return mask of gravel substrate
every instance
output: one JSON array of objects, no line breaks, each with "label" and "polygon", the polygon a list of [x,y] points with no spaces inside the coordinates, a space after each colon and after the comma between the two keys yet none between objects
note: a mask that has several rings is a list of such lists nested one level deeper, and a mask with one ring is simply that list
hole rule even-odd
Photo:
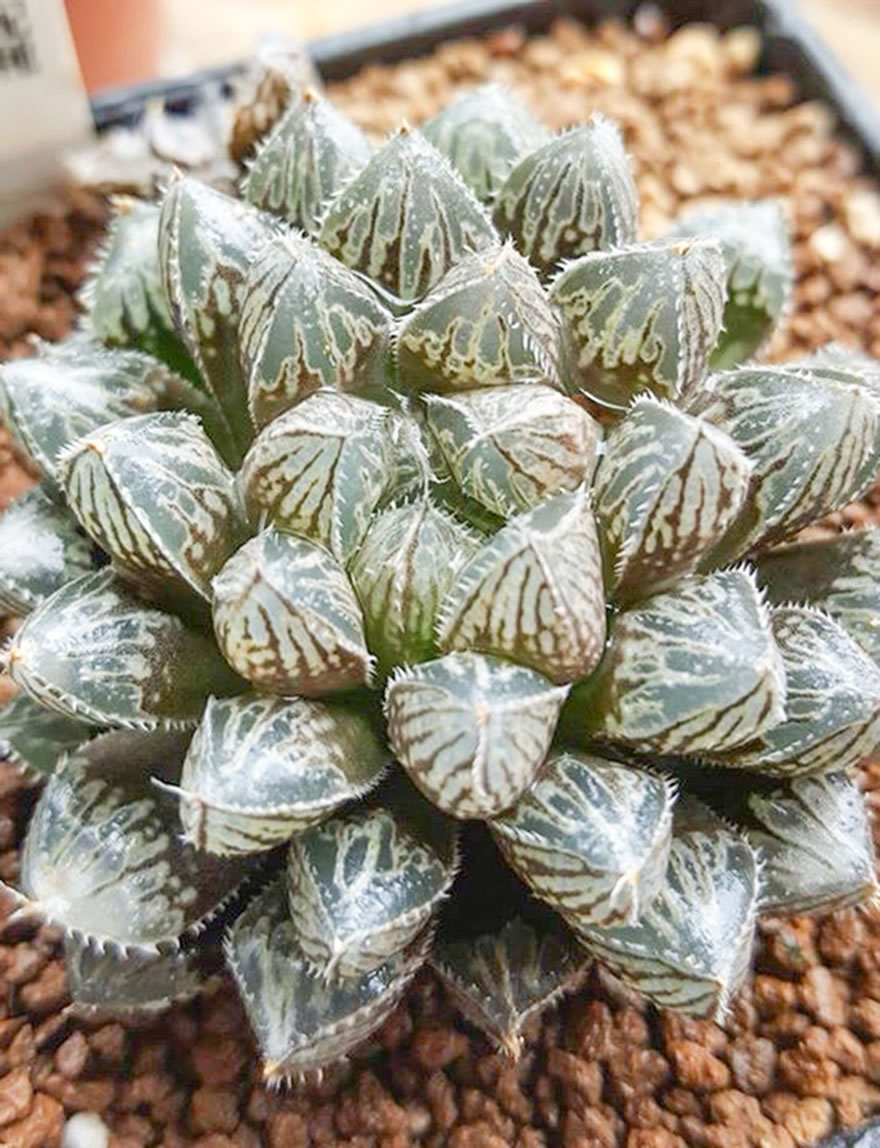
[{"label": "gravel substrate", "polygon": [[[110,1148],[198,1146],[202,1148],[295,1148],[333,1144],[356,1148],[505,1148],[684,1148],[786,1148],[813,1144],[835,1128],[853,1126],[880,1107],[880,915],[872,910],[815,919],[764,922],[752,982],[738,1000],[726,1029],[656,1013],[595,971],[584,989],[543,1020],[518,1065],[508,1062],[456,1017],[432,977],[425,973],[368,1048],[313,1089],[285,1096],[266,1093],[242,1011],[225,981],[209,996],[143,1027],[78,1022],[65,1014],[65,979],[54,936],[7,926],[0,941],[0,1143],[15,1148],[58,1148],[65,1117],[82,1110],[99,1113],[111,1131]],[[556,128],[582,119],[597,107],[620,121],[635,160],[646,234],[658,234],[684,201],[732,196],[784,196],[794,231],[798,284],[793,314],[769,352],[779,358],[837,337],[880,355],[880,197],[874,183],[856,178],[860,159],[836,134],[827,108],[801,102],[787,78],[752,76],[760,43],[747,29],[722,36],[692,25],[668,39],[656,19],[642,18],[639,36],[612,24],[593,32],[560,22],[549,36],[527,41],[517,29],[445,47],[424,61],[368,70],[331,93],[366,129],[381,135],[405,116],[416,122],[446,102],[456,89],[492,78],[509,82]],[[101,225],[101,212],[86,203],[0,233],[0,355],[24,354],[28,330],[55,338],[74,318],[70,297]],[[31,798],[0,765],[0,878],[15,881],[19,836]],[[0,507],[30,480],[0,433]],[[826,528],[878,519],[876,498],[838,515]],[[880,764],[862,771],[869,802],[880,806]]]}]

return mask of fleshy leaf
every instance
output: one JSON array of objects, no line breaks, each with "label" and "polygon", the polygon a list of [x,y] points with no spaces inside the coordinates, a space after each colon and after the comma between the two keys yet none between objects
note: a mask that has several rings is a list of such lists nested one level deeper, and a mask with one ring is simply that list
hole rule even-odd
[{"label": "fleshy leaf", "polygon": [[880,662],[880,581],[877,576],[880,569],[880,529],[873,528],[783,547],[762,555],[757,564],[758,578],[770,601],[779,605],[794,602],[810,604],[823,610],[843,626],[875,662]]},{"label": "fleshy leaf", "polygon": [[880,465],[880,398],[862,387],[825,379],[803,368],[759,366],[714,374],[690,404],[690,411],[723,430],[733,438],[754,465],[747,503],[710,559],[713,564],[723,565],[746,553],[779,542],[811,522],[863,495],[874,484]]},{"label": "fleshy leaf", "polygon": [[312,235],[319,230],[321,216],[326,205],[370,158],[372,149],[363,133],[329,101],[307,90],[302,99],[291,103],[258,147],[242,185],[243,197],[257,207],[281,217]]},{"label": "fleshy leaf", "polygon": [[205,982],[199,967],[199,951],[192,949],[159,954],[120,953],[108,948],[99,948],[72,935],[64,938],[64,960],[71,1000],[70,1013],[91,1020],[133,1020],[150,1019],[175,1004],[187,1001],[199,992]]},{"label": "fleshy leaf", "polygon": [[324,545],[340,562],[345,562],[362,542],[374,510],[395,476],[391,412],[364,399],[328,391],[317,393],[273,421],[257,437],[245,459],[239,477],[247,511],[255,524],[265,519],[282,530],[293,532]]},{"label": "fleshy leaf", "polygon": [[490,824],[497,843],[508,863],[543,901],[562,914],[575,927],[636,922],[653,900],[664,879],[671,841],[673,786],[667,779],[592,755],[561,752],[551,757],[530,789],[513,808]]},{"label": "fleshy leaf", "polygon": [[239,549],[214,579],[214,627],[221,650],[235,671],[261,690],[284,695],[312,696],[366,684],[370,677],[370,659],[363,633],[363,620],[358,603],[341,567],[324,548],[307,540],[268,529]]},{"label": "fleshy leaf", "polygon": [[352,272],[315,245],[292,233],[270,240],[255,257],[245,286],[239,335],[251,416],[258,430],[317,390],[367,391],[385,382],[389,349],[390,317],[365,284]]},{"label": "fleshy leaf", "polygon": [[250,694],[234,699],[210,699],[185,759],[178,792],[185,839],[197,847],[222,856],[256,852],[273,847],[323,819],[347,801],[363,796],[378,780],[388,759],[369,722],[357,713],[317,701],[298,698],[287,700]]},{"label": "fleshy leaf", "polygon": [[348,266],[363,273],[403,303],[422,297],[463,255],[497,240],[490,219],[479,202],[445,158],[418,132],[405,128],[392,136],[335,198],[324,217],[319,238],[322,246]]},{"label": "fleshy leaf", "polygon": [[28,490],[0,516],[0,609],[18,615],[26,615],[68,580],[97,567],[96,556],[92,546],[68,511],[51,497],[45,488],[37,486]]},{"label": "fleshy leaf", "polygon": [[194,726],[209,695],[237,693],[242,684],[224,663],[210,638],[185,626],[178,617],[144,604],[130,593],[107,569],[66,583],[25,619],[6,655],[7,669],[14,681],[43,706],[70,717],[98,725],[146,729]]},{"label": "fleshy leaf", "polygon": [[596,676],[572,693],[567,712],[575,736],[610,739],[646,751],[672,755],[717,752],[747,743],[784,718],[785,673],[766,610],[750,574],[738,569],[684,580],[673,590],[656,595],[618,615],[610,634],[607,653]]},{"label": "fleshy leaf", "polygon": [[121,420],[98,428],[68,448],[59,467],[69,505],[89,535],[110,554],[119,572],[163,586],[169,583],[186,587],[210,600],[210,579],[246,535],[244,515],[233,476],[221,459],[196,418],[182,413],[165,412]]},{"label": "fleshy leaf", "polygon": [[311,972],[298,942],[296,928],[290,919],[284,882],[279,879],[253,900],[231,926],[226,939],[226,957],[264,1058],[263,1076],[271,1086],[315,1072],[343,1058],[365,1040],[387,1018],[425,958],[429,937],[421,938],[409,949],[394,956],[379,968],[361,977],[328,982]]},{"label": "fleshy leaf", "polygon": [[695,240],[644,244],[591,253],[565,266],[553,283],[549,300],[562,314],[567,380],[603,406],[625,408],[633,397],[646,390],[661,398],[677,400],[702,381],[721,327],[724,302],[725,266],[719,245],[711,241]]},{"label": "fleshy leaf", "polygon": [[52,489],[56,484],[56,464],[60,452],[72,442],[107,422],[155,410],[159,405],[159,380],[168,371],[162,364],[139,352],[107,349],[78,335],[52,346],[41,344],[37,358],[12,360],[0,366],[0,416],[19,445],[34,462]]},{"label": "fleshy leaf", "polygon": [[159,257],[163,286],[177,331],[227,419],[241,455],[244,451],[252,434],[239,356],[238,330],[248,266],[256,250],[277,232],[269,216],[192,178],[177,177],[170,183],[161,206],[159,237]]},{"label": "fleshy leaf", "polygon": [[784,312],[792,288],[793,272],[789,235],[781,205],[774,199],[753,202],[735,201],[690,211],[674,222],[669,235],[676,237],[708,236],[721,242],[726,268],[727,290],[723,329],[713,354],[713,365],[720,368],[735,366],[754,355],[769,337]]},{"label": "fleshy leaf", "polygon": [[512,170],[496,195],[494,218],[499,230],[512,234],[520,251],[543,275],[552,271],[561,260],[634,242],[636,236],[638,200],[631,169],[617,125],[596,114],[588,123],[563,133],[525,156]]},{"label": "fleshy leaf", "polygon": [[561,389],[558,356],[558,324],[534,270],[510,243],[485,247],[459,259],[400,325],[396,346],[401,389],[446,392],[521,383],[541,383]]},{"label": "fleshy leaf", "polygon": [[552,739],[559,713],[569,689],[555,686],[533,670],[484,655],[466,652],[449,654],[434,661],[398,671],[388,685],[385,702],[389,741],[397,758],[406,768],[412,780],[433,803],[456,818],[490,818],[511,806],[534,780]]},{"label": "fleshy leaf", "polygon": [[469,497],[505,519],[534,508],[551,495],[574,490],[591,481],[599,447],[601,431],[590,415],[571,399],[543,386],[510,386],[471,391],[447,397],[431,396],[426,399],[428,426],[458,487]]},{"label": "fleshy leaf", "polygon": [[439,628],[440,647],[446,651],[473,649],[518,661],[535,669],[560,685],[588,675],[601,657],[605,638],[605,615],[599,547],[595,522],[584,490],[549,497],[536,509],[515,518],[486,543],[463,569],[444,603]]},{"label": "fleshy leaf", "polygon": [[453,1001],[468,1021],[483,1031],[510,1057],[518,1059],[524,1047],[523,1030],[532,1018],[538,1015],[563,993],[574,991],[585,977],[588,958],[561,929],[539,934],[533,926],[516,917],[496,932],[483,934],[472,940],[445,941],[438,944],[430,962]]},{"label": "fleshy leaf", "polygon": [[303,953],[314,972],[325,980],[356,978],[372,972],[406,948],[423,931],[452,884],[458,858],[452,835],[441,822],[430,837],[420,836],[418,829],[391,808],[382,807],[335,817],[291,840],[287,870],[290,912]]},{"label": "fleshy leaf", "polygon": [[755,769],[768,776],[786,777],[849,768],[880,744],[880,670],[838,623],[815,609],[793,606],[772,608],[771,621],[774,637],[782,657],[786,680],[785,719],[754,740],[724,756],[724,763],[739,768]]},{"label": "fleshy leaf", "polygon": [[114,214],[109,224],[105,246],[95,269],[82,294],[88,310],[88,321],[95,335],[107,346],[136,348],[156,356],[174,370],[197,382],[198,376],[194,366],[178,337],[162,286],[158,254],[159,208],[156,204],[126,197],[114,201]]},{"label": "fleshy leaf", "polygon": [[175,950],[183,937],[199,932],[234,894],[246,873],[240,862],[215,859],[182,842],[167,809],[168,800],[151,781],[154,775],[169,782],[178,779],[186,737],[162,732],[148,734],[119,731],[100,736],[79,749],[49,779],[31,819],[22,851],[21,889],[31,906],[68,933],[122,951],[162,952]]},{"label": "fleshy leaf", "polygon": [[831,773],[820,776],[796,778],[770,790],[756,790],[748,795],[741,813],[741,824],[754,848],[760,851],[762,862],[761,912],[790,914],[827,913],[877,898],[880,891],[877,880],[875,852],[865,802],[856,785],[843,773]]},{"label": "fleshy leaf", "polygon": [[595,507],[605,544],[606,560],[611,571],[608,582],[617,597],[629,600],[656,593],[695,569],[701,558],[716,545],[745,502],[752,465],[733,441],[716,428],[651,397],[638,398],[625,418],[608,435],[596,475],[594,489]]},{"label": "fleshy leaf", "polygon": [[56,713],[38,704],[25,693],[18,693],[0,709],[0,760],[13,766],[26,783],[37,784],[52,774],[63,755],[72,751],[90,738],[92,731],[88,725]]},{"label": "fleshy leaf", "polygon": [[710,820],[705,824],[676,825],[665,881],[638,923],[576,930],[580,941],[626,983],[660,1007],[722,1021],[732,997],[746,976],[750,963],[760,891],[759,867],[756,855],[747,841],[721,824]]},{"label": "fleshy leaf", "polygon": [[798,359],[788,361],[788,365],[802,367],[824,379],[830,379],[852,385],[862,386],[876,397],[880,398],[880,361],[854,347],[832,341],[822,346],[810,354]]},{"label": "fleshy leaf", "polygon": [[384,679],[396,665],[422,662],[436,655],[435,624],[440,607],[461,568],[477,549],[477,542],[468,530],[425,498],[415,502],[390,508],[372,521],[361,546],[351,563],[348,574],[363,610],[367,645],[377,660],[376,679]]},{"label": "fleshy leaf", "polygon": [[502,85],[490,83],[466,91],[446,105],[439,113],[422,125],[421,130],[429,141],[452,162],[472,191],[483,201],[492,201],[515,164],[524,156],[547,142],[550,135],[548,130],[516,95]]}]

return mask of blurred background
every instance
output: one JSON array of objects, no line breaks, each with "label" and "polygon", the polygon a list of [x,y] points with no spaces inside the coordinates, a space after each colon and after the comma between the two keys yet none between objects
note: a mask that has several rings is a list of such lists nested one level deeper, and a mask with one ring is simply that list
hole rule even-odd
[{"label": "blurred background", "polygon": [[[135,81],[156,75],[172,77],[244,57],[262,33],[277,32],[307,40],[436,4],[436,0],[335,0],[324,4],[309,0],[113,0],[65,0],[90,89]],[[880,105],[880,0],[791,0],[815,26],[850,70]]]}]

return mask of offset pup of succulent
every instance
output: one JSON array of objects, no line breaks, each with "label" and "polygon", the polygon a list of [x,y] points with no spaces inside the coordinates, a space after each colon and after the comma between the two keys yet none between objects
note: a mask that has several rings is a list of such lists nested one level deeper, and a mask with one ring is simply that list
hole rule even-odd
[{"label": "offset pup of succulent", "polygon": [[186,178],[173,180],[160,205],[123,204],[88,292],[82,332],[0,371],[0,413],[44,479],[0,520],[0,604],[24,618],[4,655],[19,694],[0,716],[5,755],[42,790],[24,844],[18,912],[41,915],[64,929],[76,1002],[88,1011],[152,1011],[196,990],[220,936],[273,1083],[313,1071],[345,1055],[383,1022],[420,966],[431,963],[466,1016],[515,1056],[528,1018],[578,982],[593,957],[660,1006],[720,1018],[747,971],[758,914],[822,911],[876,897],[875,865],[866,813],[850,770],[880,739],[878,532],[790,546],[800,528],[868,491],[880,470],[880,366],[837,347],[798,363],[730,365],[765,341],[784,308],[791,273],[782,216],[774,205],[731,205],[654,243],[638,242],[636,191],[617,128],[601,118],[552,138],[515,99],[478,89],[419,130],[404,128],[377,149],[319,96],[293,101],[260,146],[237,201]]}]

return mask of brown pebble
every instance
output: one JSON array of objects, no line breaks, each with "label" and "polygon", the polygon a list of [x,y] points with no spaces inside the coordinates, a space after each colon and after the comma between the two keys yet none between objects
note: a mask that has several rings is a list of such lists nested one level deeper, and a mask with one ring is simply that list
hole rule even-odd
[{"label": "brown pebble", "polygon": [[27,1115],[3,1128],[2,1141],[4,1148],[57,1148],[64,1125],[64,1111],[62,1105],[52,1098],[43,1094],[39,1094],[34,1097],[33,1103]]},{"label": "brown pebble", "polygon": [[67,979],[63,962],[59,959],[51,962],[41,972],[38,977],[22,987],[19,991],[19,999],[22,1006],[27,1011],[38,1015],[56,1010],[66,1004],[68,999]]},{"label": "brown pebble", "polygon": [[55,1062],[59,1072],[70,1079],[74,1079],[81,1075],[87,1063],[89,1052],[88,1042],[82,1032],[75,1032],[61,1044],[55,1054]]},{"label": "brown pebble", "polygon": [[677,1041],[669,1044],[668,1051],[677,1080],[685,1087],[698,1092],[706,1092],[726,1088],[730,1079],[730,1071],[723,1061],[693,1041]]},{"label": "brown pebble", "polygon": [[417,1032],[412,1044],[412,1054],[417,1062],[425,1069],[430,1072],[443,1068],[459,1057],[467,1054],[469,1046],[467,1039],[462,1033],[451,1027],[422,1028]]},{"label": "brown pebble", "polygon": [[844,1024],[847,1018],[847,1001],[838,979],[824,965],[817,965],[807,970],[800,987],[800,1000],[803,1008],[821,1024],[830,1027]]},{"label": "brown pebble", "polygon": [[547,1054],[547,1071],[575,1094],[581,1102],[591,1105],[598,1104],[602,1094],[603,1080],[601,1068],[597,1063],[584,1060],[560,1048],[553,1048]]},{"label": "brown pebble", "polygon": [[103,1026],[89,1035],[89,1044],[92,1050],[107,1064],[112,1066],[121,1064],[125,1057],[127,1049],[127,1039],[125,1030],[120,1024],[112,1023]]},{"label": "brown pebble", "polygon": [[782,1125],[801,1148],[810,1148],[830,1132],[833,1126],[833,1111],[829,1101],[816,1097],[798,1098],[788,1093],[776,1093],[765,1099],[762,1106],[769,1117]]},{"label": "brown pebble", "polygon": [[208,1085],[222,1085],[237,1082],[242,1074],[247,1055],[245,1048],[239,1041],[229,1037],[221,1039],[216,1038],[202,1041],[193,1046],[191,1054],[193,1070],[201,1082]]},{"label": "brown pebble", "polygon": [[268,1133],[268,1148],[307,1148],[309,1141],[309,1129],[308,1124],[304,1118],[296,1112],[288,1111],[282,1111],[274,1115],[269,1122]]},{"label": "brown pebble", "polygon": [[868,1040],[875,1040],[880,1038],[880,1002],[867,998],[863,998],[855,1003],[849,1010],[849,1025],[857,1032]]},{"label": "brown pebble", "polygon": [[679,1136],[665,1129],[660,1128],[652,1129],[637,1128],[630,1130],[627,1136],[626,1148],[687,1148],[686,1142]]},{"label": "brown pebble", "polygon": [[727,1056],[734,1082],[739,1089],[748,1094],[762,1095],[772,1087],[775,1072],[776,1058],[776,1050],[774,1044],[766,1039],[750,1035],[741,1037],[730,1045]]},{"label": "brown pebble", "polygon": [[[7,1125],[26,1117],[30,1110],[33,1098],[33,1092],[28,1068],[22,1066],[7,1073],[0,1080],[0,1126]],[[0,1132],[0,1143],[5,1143],[2,1132]]]},{"label": "brown pebble", "polygon": [[235,1093],[225,1089],[203,1086],[193,1092],[190,1103],[189,1117],[192,1128],[196,1133],[221,1132],[233,1132],[239,1120],[238,1098]]}]

